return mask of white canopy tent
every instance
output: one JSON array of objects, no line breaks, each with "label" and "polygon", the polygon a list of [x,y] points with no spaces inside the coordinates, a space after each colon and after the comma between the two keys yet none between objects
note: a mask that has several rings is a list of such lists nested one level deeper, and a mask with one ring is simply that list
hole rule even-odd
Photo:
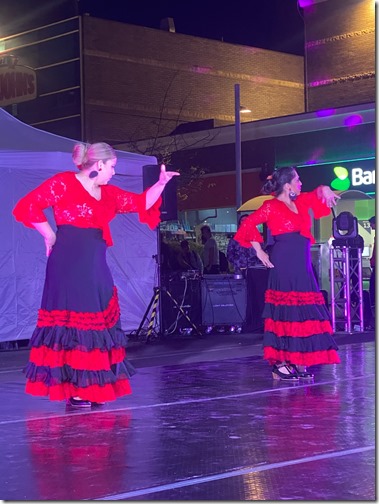
[{"label": "white canopy tent", "polygon": [[[57,172],[76,170],[71,158],[72,148],[77,141],[48,133],[24,124],[0,108],[0,168],[2,176],[0,187],[0,342],[29,339],[35,326],[42,293],[46,262],[44,243],[38,232],[15,221],[12,211],[16,202],[29,191]],[[157,230],[152,231],[147,225],[139,223],[137,214],[117,215],[111,223],[111,229],[114,245],[108,249],[108,260],[119,295],[122,326],[124,330],[129,332],[138,328],[153,293],[156,272]],[[118,151],[117,175],[112,179],[112,183],[128,190],[139,193],[143,191],[142,166],[147,165],[157,165],[156,158],[122,151]],[[48,219],[53,224],[52,212],[48,209],[46,213]]]}]

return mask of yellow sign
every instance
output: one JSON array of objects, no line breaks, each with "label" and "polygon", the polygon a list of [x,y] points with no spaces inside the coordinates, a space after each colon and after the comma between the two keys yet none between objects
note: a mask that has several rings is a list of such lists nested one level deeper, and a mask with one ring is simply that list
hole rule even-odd
[{"label": "yellow sign", "polygon": [[8,66],[0,66],[0,107],[18,103],[35,99],[37,95],[37,90],[36,73],[33,69],[20,65]]}]

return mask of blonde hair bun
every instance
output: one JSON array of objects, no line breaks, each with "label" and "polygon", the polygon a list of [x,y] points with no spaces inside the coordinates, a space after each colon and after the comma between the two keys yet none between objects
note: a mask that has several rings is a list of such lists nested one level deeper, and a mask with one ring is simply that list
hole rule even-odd
[{"label": "blonde hair bun", "polygon": [[75,165],[80,169],[82,168],[82,167],[85,163],[87,150],[87,146],[85,144],[79,143],[81,144],[76,144],[73,149],[72,158]]},{"label": "blonde hair bun", "polygon": [[108,144],[104,142],[97,142],[99,143],[87,144],[79,143],[75,145],[73,149],[72,158],[74,163],[80,170],[85,169],[91,167],[95,163],[100,160],[106,162],[107,160],[117,158],[116,154],[113,148]]}]

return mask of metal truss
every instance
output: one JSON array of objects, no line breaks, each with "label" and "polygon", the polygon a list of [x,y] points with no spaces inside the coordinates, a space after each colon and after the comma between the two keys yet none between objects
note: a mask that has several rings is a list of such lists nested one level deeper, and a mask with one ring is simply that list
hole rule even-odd
[{"label": "metal truss", "polygon": [[331,310],[332,318],[332,324],[334,332],[341,331],[349,332],[356,331],[364,332],[363,299],[362,262],[362,249],[344,245],[340,246],[333,242],[330,251]]}]

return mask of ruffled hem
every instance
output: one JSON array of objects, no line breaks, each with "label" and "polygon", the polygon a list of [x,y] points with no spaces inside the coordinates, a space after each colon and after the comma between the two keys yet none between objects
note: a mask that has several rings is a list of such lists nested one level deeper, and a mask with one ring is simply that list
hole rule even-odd
[{"label": "ruffled hem", "polygon": [[[160,207],[162,203],[162,197],[160,196],[156,202],[146,211],[146,195],[143,201],[144,201],[144,206],[138,209],[138,213],[139,221],[144,224],[148,225],[150,229],[154,230],[161,221],[160,216]],[[147,189],[143,194],[147,195],[146,194]]]},{"label": "ruffled hem", "polygon": [[122,380],[119,380],[115,383],[102,386],[98,385],[91,385],[87,387],[77,387],[70,383],[63,383],[52,386],[48,386],[41,382],[33,382],[30,380],[27,381],[25,389],[26,393],[36,396],[48,396],[50,400],[56,401],[60,401],[74,397],[80,397],[84,400],[95,402],[107,402],[115,400],[119,397],[131,394],[132,390],[129,382],[126,378]]},{"label": "ruffled hem", "polygon": [[253,234],[253,238],[250,238],[250,233],[248,236],[244,233],[242,232],[240,228],[237,232],[234,238],[242,247],[248,248],[252,248],[252,244],[251,241],[255,241],[261,243],[263,243],[263,239],[257,230],[257,234]]},{"label": "ruffled hem", "polygon": [[318,186],[317,188],[312,191],[308,193],[309,199],[309,205],[311,206],[314,216],[314,218],[319,219],[323,217],[327,216],[331,214],[331,209],[326,205],[328,204],[322,202],[321,198],[321,194],[320,189],[321,191],[322,186]]},{"label": "ruffled hem", "polygon": [[80,350],[68,350],[55,351],[45,346],[31,348],[29,361],[38,367],[42,366],[46,366],[51,368],[60,367],[67,365],[73,369],[88,370],[93,371],[110,370],[111,366],[124,361],[126,354],[125,348],[113,348],[108,351],[103,351],[99,349],[94,349],[89,352]]},{"label": "ruffled hem", "polygon": [[46,217],[43,212],[32,204],[24,197],[17,203],[12,212],[13,215],[16,221],[21,223],[29,228],[35,229],[32,223],[40,223],[47,222]]},{"label": "ruffled hem", "polygon": [[278,351],[286,351],[292,353],[309,353],[330,350],[338,350],[338,347],[332,335],[328,334],[315,334],[310,336],[304,337],[278,336],[273,333],[265,332],[263,338],[263,347],[270,347],[275,349]]},{"label": "ruffled hem", "polygon": [[40,309],[38,313],[37,327],[57,327],[74,328],[85,331],[92,330],[99,331],[111,328],[115,325],[120,316],[120,311],[118,299],[117,289],[114,285],[112,296],[106,308],[100,312],[78,312],[70,310],[50,310]]},{"label": "ruffled hem", "polygon": [[114,348],[126,347],[129,339],[120,327],[120,321],[117,321],[116,326],[102,331],[89,330],[85,331],[76,328],[56,327],[50,327],[36,328],[33,333],[30,343],[32,348],[45,346],[50,349],[56,352],[63,350],[69,351],[73,349],[88,352],[97,349],[104,351],[108,351]]},{"label": "ruffled hem", "polygon": [[111,365],[108,369],[104,370],[82,369],[74,369],[67,365],[51,368],[47,366],[37,366],[30,361],[23,370],[28,380],[35,383],[41,383],[48,387],[53,387],[66,384],[72,385],[77,388],[84,388],[95,385],[102,387],[110,384],[114,384],[120,380],[128,380],[137,372],[133,365],[126,358],[124,361],[116,364]]},{"label": "ruffled hem", "polygon": [[293,291],[285,292],[271,289],[267,289],[265,293],[265,302],[275,305],[299,306],[306,305],[310,305],[314,304],[319,305],[325,304],[324,297],[321,292],[303,292]]},{"label": "ruffled hem", "polygon": [[321,334],[325,333],[332,334],[333,330],[329,320],[308,320],[301,322],[293,321],[276,321],[267,317],[264,322],[264,332],[273,332],[276,336],[307,337],[317,334]]},{"label": "ruffled hem", "polygon": [[302,365],[309,366],[323,364],[337,364],[341,362],[336,350],[333,349],[313,352],[293,352],[282,350],[278,350],[271,347],[265,347],[263,358],[273,365],[278,362],[282,362],[286,361],[296,365]]},{"label": "ruffled hem", "polygon": [[307,321],[330,321],[331,319],[330,314],[325,304],[315,304],[293,305],[290,306],[286,305],[276,305],[265,303],[261,318],[282,322],[296,322],[303,323]]}]

